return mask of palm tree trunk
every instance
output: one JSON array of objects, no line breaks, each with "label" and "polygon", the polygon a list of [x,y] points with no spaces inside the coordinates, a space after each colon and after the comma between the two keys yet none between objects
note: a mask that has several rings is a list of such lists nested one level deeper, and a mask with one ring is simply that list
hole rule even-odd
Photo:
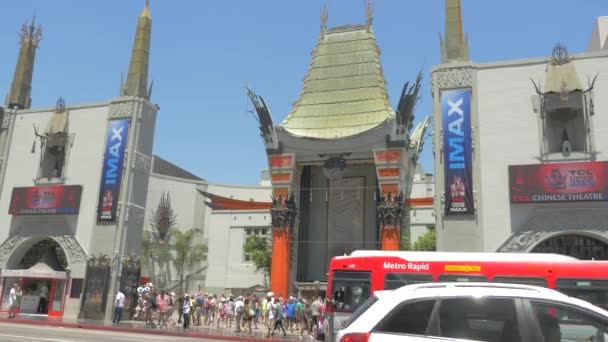
[{"label": "palm tree trunk", "polygon": [[152,283],[155,284],[157,283],[156,270],[156,263],[154,259],[155,258],[151,258],[150,262],[151,266],[151,271],[150,278]]},{"label": "palm tree trunk", "polygon": [[180,271],[179,274],[180,293],[181,294],[185,293],[184,292],[184,275],[183,271]]}]

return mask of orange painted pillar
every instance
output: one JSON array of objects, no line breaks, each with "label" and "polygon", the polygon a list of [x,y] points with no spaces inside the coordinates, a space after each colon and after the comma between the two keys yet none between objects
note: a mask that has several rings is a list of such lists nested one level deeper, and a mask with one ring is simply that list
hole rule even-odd
[{"label": "orange painted pillar", "polygon": [[290,249],[290,235],[287,229],[283,228],[275,228],[273,230],[272,253],[271,268],[270,283],[271,291],[277,296],[281,296],[285,297],[289,295],[289,261],[290,257],[289,253]]},{"label": "orange painted pillar", "polygon": [[381,231],[381,246],[382,250],[390,251],[393,250],[400,250],[400,231],[393,227],[384,227]]}]

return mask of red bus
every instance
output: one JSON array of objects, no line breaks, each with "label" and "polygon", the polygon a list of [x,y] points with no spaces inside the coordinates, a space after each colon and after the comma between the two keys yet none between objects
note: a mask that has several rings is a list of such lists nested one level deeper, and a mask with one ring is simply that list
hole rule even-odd
[{"label": "red bus", "polygon": [[395,289],[408,284],[435,282],[492,282],[526,284],[547,287],[587,301],[604,308],[608,307],[608,261],[585,261],[558,254],[522,253],[475,253],[441,252],[361,251],[355,251],[349,256],[334,257],[331,262],[328,276],[327,297],[334,302],[334,312],[349,314],[366,301],[374,291],[386,289]]}]

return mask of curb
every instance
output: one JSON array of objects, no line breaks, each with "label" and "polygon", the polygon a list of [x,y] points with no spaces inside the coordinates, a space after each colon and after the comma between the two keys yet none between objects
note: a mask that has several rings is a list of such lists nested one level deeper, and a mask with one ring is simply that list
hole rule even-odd
[{"label": "curb", "polygon": [[80,323],[71,323],[44,321],[38,321],[14,319],[0,318],[0,323],[7,323],[29,325],[45,326],[69,328],[92,330],[120,332],[138,334],[147,334],[180,337],[184,337],[210,339],[228,341],[261,342],[276,341],[277,339],[242,336],[238,336],[218,335],[205,333],[191,332],[185,333],[166,331],[154,329],[131,328],[115,326],[108,326]]}]

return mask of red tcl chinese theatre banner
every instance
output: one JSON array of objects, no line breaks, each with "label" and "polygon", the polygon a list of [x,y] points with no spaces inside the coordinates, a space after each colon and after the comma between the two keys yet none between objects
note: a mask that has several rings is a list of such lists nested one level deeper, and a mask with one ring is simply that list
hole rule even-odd
[{"label": "red tcl chinese theatre banner", "polygon": [[510,191],[511,203],[556,202],[583,201],[608,201],[608,162],[581,162],[579,163],[555,163],[536,165],[514,165],[509,167]]},{"label": "red tcl chinese theatre banner", "polygon": [[57,214],[78,214],[79,210],[82,191],[82,186],[78,185],[70,186],[46,186],[13,188],[9,212],[10,215],[34,215]]}]

